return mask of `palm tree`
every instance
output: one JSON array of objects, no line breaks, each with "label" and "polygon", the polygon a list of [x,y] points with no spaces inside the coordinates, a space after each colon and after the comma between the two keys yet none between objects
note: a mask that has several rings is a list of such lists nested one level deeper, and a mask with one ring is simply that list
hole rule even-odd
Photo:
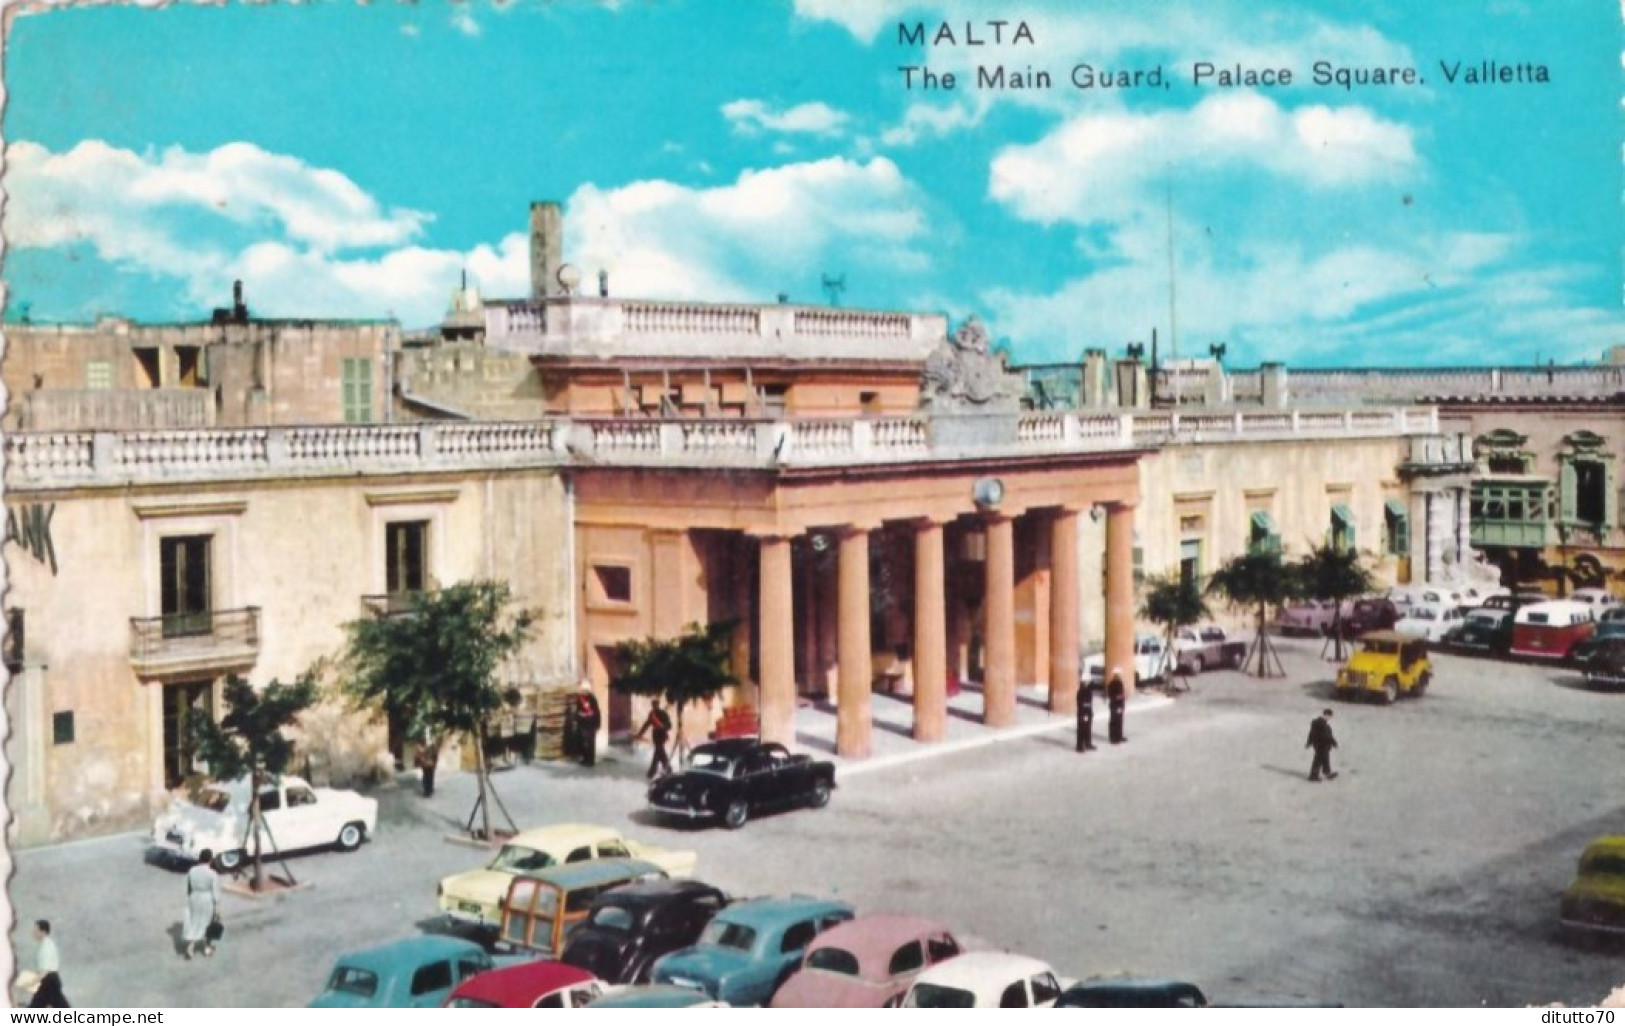
[{"label": "palm tree", "polygon": [[1362,560],[1360,553],[1351,547],[1340,548],[1328,543],[1312,547],[1311,552],[1292,566],[1299,579],[1299,590],[1304,596],[1333,603],[1334,611],[1331,636],[1335,659],[1340,661],[1344,658],[1341,616],[1341,607],[1344,601],[1367,594],[1375,588],[1375,579]]},{"label": "palm tree", "polygon": [[[1167,673],[1172,674],[1180,669],[1175,649],[1175,636],[1179,628],[1197,623],[1210,617],[1209,608],[1195,579],[1175,570],[1150,578],[1146,583],[1147,590],[1140,609],[1141,616],[1163,628],[1166,636]],[[1169,690],[1172,690],[1172,681],[1169,677]]]},{"label": "palm tree", "polygon": [[1257,632],[1243,665],[1243,669],[1257,657],[1256,675],[1262,677],[1286,675],[1278,656],[1269,641],[1268,628],[1271,607],[1278,607],[1298,593],[1299,575],[1284,564],[1278,551],[1258,549],[1230,559],[1211,575],[1207,590],[1222,597],[1228,604],[1239,608],[1256,609]]}]

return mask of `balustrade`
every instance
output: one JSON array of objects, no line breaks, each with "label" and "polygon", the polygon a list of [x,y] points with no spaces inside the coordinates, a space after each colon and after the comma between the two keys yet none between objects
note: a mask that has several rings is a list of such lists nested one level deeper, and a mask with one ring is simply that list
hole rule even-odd
[{"label": "balustrade", "polygon": [[800,309],[795,312],[795,331],[798,335],[822,337],[875,338],[908,338],[911,330],[911,317],[903,314],[815,309]]},{"label": "balustrade", "polygon": [[624,320],[624,330],[630,334],[667,334],[754,335],[760,333],[760,312],[752,307],[699,304],[666,304],[642,302],[621,303]]}]

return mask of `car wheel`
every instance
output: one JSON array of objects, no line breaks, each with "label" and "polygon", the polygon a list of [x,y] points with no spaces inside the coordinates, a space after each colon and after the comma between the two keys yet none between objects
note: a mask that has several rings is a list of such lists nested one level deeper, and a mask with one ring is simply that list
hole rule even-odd
[{"label": "car wheel", "polygon": [[742,800],[735,800],[726,807],[723,818],[723,825],[729,829],[739,829],[745,824],[748,818],[748,807],[746,802]]},{"label": "car wheel", "polygon": [[1399,693],[1397,679],[1391,676],[1384,679],[1382,691],[1384,704],[1391,704],[1396,701]]},{"label": "car wheel", "polygon": [[223,851],[214,858],[214,866],[218,871],[233,872],[243,865],[243,851],[239,849]]},{"label": "car wheel", "polygon": [[821,808],[827,805],[831,796],[831,788],[828,782],[820,780],[816,782],[809,796],[808,803],[812,808]]},{"label": "car wheel", "polygon": [[1205,661],[1203,656],[1198,655],[1193,658],[1191,666],[1194,673],[1199,675],[1205,671]]},{"label": "car wheel", "polygon": [[1413,690],[1413,695],[1420,696],[1426,691],[1431,682],[1431,672],[1424,671],[1420,676]]},{"label": "car wheel", "polygon": [[1231,654],[1230,659],[1230,667],[1233,669],[1239,669],[1243,664],[1245,657],[1244,651],[1236,651]]},{"label": "car wheel", "polygon": [[351,852],[359,848],[365,837],[364,827],[361,823],[353,822],[345,825],[341,830],[336,841],[336,845],[339,850],[346,852]]}]

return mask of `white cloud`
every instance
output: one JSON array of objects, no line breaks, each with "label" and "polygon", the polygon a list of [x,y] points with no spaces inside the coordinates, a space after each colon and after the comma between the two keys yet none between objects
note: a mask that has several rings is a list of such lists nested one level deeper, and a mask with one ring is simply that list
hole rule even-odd
[{"label": "white cloud", "polygon": [[731,184],[700,190],[664,181],[647,181],[607,190],[590,185],[579,188],[567,203],[566,257],[590,274],[606,268],[615,294],[668,298],[762,300],[781,290],[811,289],[822,271],[846,270],[854,283],[865,268],[917,270],[927,265],[924,245],[927,225],[922,195],[892,162],[881,157],[864,163],[836,158],[744,172]]},{"label": "white cloud", "polygon": [[840,136],[850,118],[847,114],[821,102],[804,103],[782,111],[775,110],[760,100],[742,99],[725,104],[720,110],[737,133],[752,134],[764,131],[791,134],[802,134],[826,137]]},{"label": "white cloud", "polygon": [[860,41],[866,43],[872,42],[886,24],[895,24],[901,14],[920,6],[919,0],[795,0],[794,9],[796,16],[805,20],[834,22],[844,28]]},{"label": "white cloud", "polygon": [[450,23],[456,30],[469,37],[478,37],[481,33],[481,27],[475,19],[467,6],[458,6],[450,17]]}]

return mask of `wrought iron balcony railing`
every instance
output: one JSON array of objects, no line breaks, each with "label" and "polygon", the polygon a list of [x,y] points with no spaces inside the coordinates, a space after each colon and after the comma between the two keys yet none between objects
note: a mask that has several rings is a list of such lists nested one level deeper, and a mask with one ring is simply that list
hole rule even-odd
[{"label": "wrought iron balcony railing", "polygon": [[147,674],[198,671],[216,671],[251,665],[259,655],[260,607],[237,608],[146,618],[131,618],[131,661],[137,672]]}]

